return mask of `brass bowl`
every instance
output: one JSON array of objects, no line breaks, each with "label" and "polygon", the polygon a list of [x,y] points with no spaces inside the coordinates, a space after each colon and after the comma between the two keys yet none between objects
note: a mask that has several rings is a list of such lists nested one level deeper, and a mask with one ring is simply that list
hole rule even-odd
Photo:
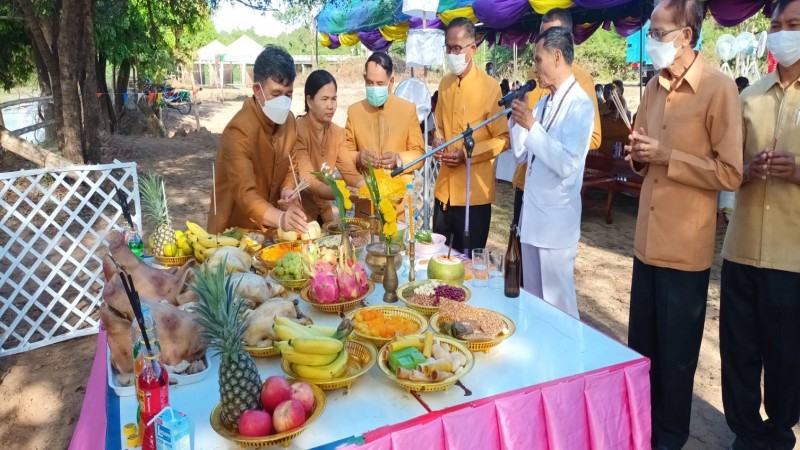
[{"label": "brass bowl", "polygon": [[288,248],[287,253],[291,251],[300,252],[302,251],[302,242],[298,241],[288,242],[274,244],[260,250],[256,255],[256,259],[264,263],[264,265],[269,269],[274,269],[277,265],[277,259],[273,260],[265,257],[265,253],[272,249],[281,248]]},{"label": "brass bowl", "polygon": [[[454,384],[471,370],[474,366],[475,361],[472,352],[461,341],[448,337],[439,335],[434,338],[450,345],[451,351],[454,349],[462,353],[466,358],[466,364],[450,378],[437,382],[426,382],[403,380],[397,378],[388,365],[388,359],[391,352],[390,348],[391,342],[384,345],[378,353],[378,365],[380,368],[389,379],[397,383],[408,391],[416,391],[420,392],[445,390]],[[406,336],[402,339],[407,339],[411,337],[417,338],[424,343],[424,334]]]},{"label": "brass bowl", "polygon": [[[367,252],[365,259],[365,263],[370,271],[370,279],[377,283],[382,283],[386,262],[386,258],[385,243],[381,242],[370,243],[366,248]],[[401,249],[399,245],[392,244],[390,248],[393,255],[396,257],[398,253]],[[399,268],[397,264],[395,268]]]},{"label": "brass bowl", "polygon": [[303,378],[297,375],[292,368],[292,364],[288,360],[283,360],[281,366],[284,372],[291,377],[314,385],[323,390],[333,390],[345,387],[349,390],[354,382],[368,371],[375,363],[377,359],[377,350],[370,344],[356,340],[349,340],[345,343],[348,353],[348,359],[345,373],[341,376],[337,378],[329,380],[318,380]]},{"label": "brass bowl", "polygon": [[445,284],[465,290],[465,298],[464,302],[468,302],[471,297],[471,292],[469,288],[454,282],[443,280],[418,280],[401,285],[397,290],[397,297],[410,308],[428,317],[440,311],[438,306],[430,306],[414,303],[403,294],[409,288],[413,289],[429,281],[436,281],[442,284]]},{"label": "brass bowl", "polygon": [[[458,339],[459,341],[464,343],[471,351],[488,353],[490,349],[498,345],[504,340],[508,338],[515,333],[516,327],[513,321],[505,315],[493,311],[489,311],[494,314],[495,314],[505,322],[508,332],[500,335],[488,340],[475,341],[471,340],[464,340]],[[439,323],[440,315],[438,312],[430,317],[430,326],[438,335],[444,335],[440,330]]]},{"label": "brass bowl", "polygon": [[374,290],[375,286],[373,282],[369,280],[369,286],[368,291],[364,295],[352,300],[342,301],[336,303],[324,304],[314,301],[311,295],[310,286],[306,286],[301,290],[300,295],[302,300],[307,302],[320,311],[338,314],[355,308],[364,302],[365,298],[371,294]]},{"label": "brass bowl", "polygon": [[[348,319],[355,320],[355,316],[364,311],[381,310],[385,318],[386,316],[399,316],[409,320],[417,324],[418,328],[413,334],[417,334],[422,333],[428,329],[428,322],[424,316],[417,312],[407,308],[385,305],[377,305],[365,307],[349,312],[346,316]],[[385,338],[372,336],[362,333],[356,329],[352,331],[358,338],[369,342],[380,348],[387,343],[395,339],[396,337]]]},{"label": "brass bowl", "polygon": [[[320,388],[310,383],[315,399],[315,406],[314,410],[303,425],[296,429],[285,432],[263,437],[248,437],[238,434],[238,430],[235,431],[227,429],[222,423],[221,418],[221,407],[219,403],[214,407],[211,413],[210,420],[211,427],[221,436],[236,443],[242,448],[256,448],[277,445],[282,445],[288,447],[293,439],[308,428],[313,422],[317,420],[324,410],[326,405],[326,395]],[[298,381],[289,381],[293,384]]]},{"label": "brass bowl", "polygon": [[[366,236],[370,234],[370,223],[368,220],[361,218],[344,218],[345,226],[351,237]],[[342,234],[341,223],[341,219],[337,219],[323,225],[323,230],[330,234]]]}]

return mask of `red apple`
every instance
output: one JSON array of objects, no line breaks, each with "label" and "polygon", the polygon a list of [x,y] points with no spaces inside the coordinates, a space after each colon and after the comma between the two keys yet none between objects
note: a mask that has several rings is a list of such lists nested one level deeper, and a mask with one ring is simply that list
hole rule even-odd
[{"label": "red apple", "polygon": [[261,437],[270,435],[272,432],[272,420],[268,412],[261,410],[247,410],[242,413],[239,420],[239,435],[251,437]]},{"label": "red apple", "polygon": [[310,385],[304,382],[296,382],[291,385],[292,394],[291,399],[299,402],[302,405],[307,417],[314,411],[315,401],[314,393]]},{"label": "red apple", "polygon": [[281,433],[295,429],[301,426],[305,423],[306,417],[305,411],[300,402],[293,400],[287,400],[277,406],[273,414],[273,424],[277,433]]},{"label": "red apple", "polygon": [[279,376],[269,376],[264,382],[262,387],[261,398],[262,405],[268,412],[272,413],[281,402],[291,399],[292,395],[291,387],[286,378]]}]

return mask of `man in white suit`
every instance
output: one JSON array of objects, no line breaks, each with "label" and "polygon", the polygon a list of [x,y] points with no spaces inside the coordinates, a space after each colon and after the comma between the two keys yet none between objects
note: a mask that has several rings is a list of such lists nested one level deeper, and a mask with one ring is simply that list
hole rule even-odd
[{"label": "man in white suit", "polygon": [[580,193],[584,168],[594,124],[594,107],[591,100],[578,84],[573,75],[571,66],[574,56],[574,46],[571,30],[561,27],[554,27],[543,32],[536,40],[535,72],[539,85],[550,90],[551,94],[539,101],[531,112],[524,101],[515,100],[512,104],[512,116],[510,120],[511,146],[518,163],[528,162],[520,227],[525,289],[574,317],[579,318],[574,281],[574,264],[580,232],[581,204]]}]

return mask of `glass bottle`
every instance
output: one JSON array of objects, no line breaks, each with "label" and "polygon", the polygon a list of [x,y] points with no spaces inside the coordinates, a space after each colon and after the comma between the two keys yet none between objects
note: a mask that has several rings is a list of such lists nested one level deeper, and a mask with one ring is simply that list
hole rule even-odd
[{"label": "glass bottle", "polygon": [[137,400],[137,414],[139,435],[142,443],[142,449],[155,449],[155,441],[154,428],[151,424],[148,428],[147,423],[169,404],[168,387],[169,383],[167,370],[160,358],[160,345],[158,341],[154,322],[148,305],[142,305],[142,311],[147,337],[150,344],[150,352],[148,350],[138,324],[134,319],[132,326],[132,334],[134,338],[133,354],[134,358],[134,376]]},{"label": "glass bottle", "polygon": [[505,277],[504,291],[505,297],[514,298],[518,297],[520,293],[522,258],[518,233],[516,225],[512,225],[510,232],[508,245],[505,260],[505,268],[504,279]]},{"label": "glass bottle", "polygon": [[144,247],[144,244],[137,230],[129,228],[128,233],[128,239],[127,243],[129,248],[136,257],[141,259]]}]

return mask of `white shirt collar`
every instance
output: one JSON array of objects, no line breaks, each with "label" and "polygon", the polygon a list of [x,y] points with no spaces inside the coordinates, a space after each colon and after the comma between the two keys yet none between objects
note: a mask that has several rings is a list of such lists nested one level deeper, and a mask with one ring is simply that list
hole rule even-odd
[{"label": "white shirt collar", "polygon": [[550,101],[555,101],[559,100],[568,92],[570,87],[572,83],[576,81],[574,75],[570,75],[561,85],[548,99]]}]

